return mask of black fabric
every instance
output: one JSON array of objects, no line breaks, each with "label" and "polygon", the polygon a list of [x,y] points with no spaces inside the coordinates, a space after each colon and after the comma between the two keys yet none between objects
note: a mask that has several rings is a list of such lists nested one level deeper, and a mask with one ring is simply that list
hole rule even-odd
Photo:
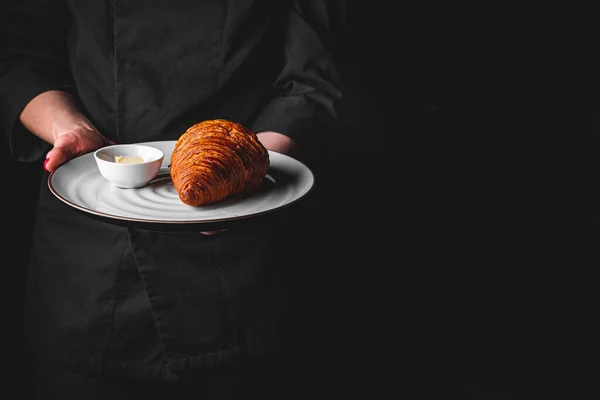
[{"label": "black fabric", "polygon": [[[205,119],[225,118],[240,122],[255,130],[274,130],[290,136],[301,145],[336,120],[335,103],[342,95],[327,36],[329,15],[326,2],[208,1],[142,2],[132,1],[95,2],[24,1],[13,4],[3,13],[9,23],[2,23],[2,36],[9,45],[2,47],[0,76],[3,129],[14,161],[39,161],[50,147],[26,130],[19,122],[19,113],[34,96],[51,89],[73,92],[83,111],[105,136],[120,143],[176,139],[192,124]],[[25,301],[26,330],[36,372],[56,368],[98,376],[149,378],[173,382],[187,372],[267,358],[280,351],[287,289],[282,275],[299,262],[286,253],[300,237],[281,215],[249,221],[212,237],[196,233],[146,231],[99,221],[62,203],[47,189],[47,173],[43,173],[37,206]]]},{"label": "black fabric", "polygon": [[[26,308],[27,334],[32,345],[36,365],[56,363],[67,369],[81,370],[93,374],[177,380],[176,372],[236,363],[251,357],[266,358],[282,349],[279,344],[286,302],[285,280],[280,278],[283,271],[295,263],[281,260],[285,247],[285,229],[271,217],[259,218],[213,236],[207,236],[198,232],[170,233],[129,228],[98,221],[66,205],[52,195],[44,181],[40,190],[41,202],[36,214],[36,227],[27,287]],[[282,235],[279,241],[273,235]]]},{"label": "black fabric", "polygon": [[[107,137],[121,143],[176,139],[192,124],[205,119],[226,118],[248,125],[254,131],[271,130],[286,134],[301,142],[313,130],[335,117],[335,101],[341,97],[341,87],[337,70],[333,66],[327,36],[327,9],[318,2],[219,1],[199,2],[188,1],[166,2],[119,1],[86,3],[75,1],[60,1],[20,1],[6,18],[13,21],[2,28],[9,44],[1,54],[2,67],[0,78],[5,133],[11,137],[12,154],[16,159],[29,160],[38,158],[46,148],[41,144],[37,150],[21,145],[23,132],[15,128],[21,108],[34,96],[46,90],[68,88],[71,81],[85,111],[97,128]],[[64,55],[68,49],[68,66]]]},{"label": "black fabric", "polygon": [[[48,370],[35,376],[35,389],[20,391],[21,398],[55,399],[60,400],[89,398],[100,400],[157,399],[192,397],[210,400],[221,400],[257,397],[264,399],[301,399],[310,394],[302,384],[301,378],[284,368],[273,369],[264,364],[229,367],[199,373],[190,372],[182,374],[178,382],[115,378],[110,379],[66,372],[58,370]],[[27,397],[28,392],[31,397]]]}]

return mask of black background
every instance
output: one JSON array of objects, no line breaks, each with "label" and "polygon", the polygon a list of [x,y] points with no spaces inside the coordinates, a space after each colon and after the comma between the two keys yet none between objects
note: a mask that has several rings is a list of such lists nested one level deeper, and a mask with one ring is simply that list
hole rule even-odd
[{"label": "black background", "polygon": [[[522,40],[506,34],[504,19],[483,11],[477,21],[461,9],[367,7],[367,2],[349,4],[347,20],[337,20],[334,56],[338,59],[345,84],[346,97],[339,106],[341,128],[323,134],[323,140],[315,144],[318,154],[310,162],[316,177],[316,190],[295,210],[298,227],[295,238],[300,247],[291,264],[303,272],[295,275],[296,291],[293,307],[298,335],[308,338],[297,352],[321,358],[320,366],[310,366],[324,374],[331,368],[344,373],[326,378],[342,387],[349,374],[374,374],[389,384],[423,369],[427,384],[466,394],[469,390],[482,398],[512,398],[529,390],[539,393],[556,390],[561,380],[548,379],[556,370],[554,360],[569,352],[556,344],[556,325],[561,325],[569,286],[550,265],[575,262],[565,241],[557,248],[556,234],[562,239],[565,231],[583,246],[597,238],[592,212],[565,212],[547,219],[532,218],[529,208],[531,189],[518,171],[524,164],[510,128],[517,126],[528,93],[519,91],[520,75],[514,66],[523,54]],[[1,155],[4,178],[5,242],[4,260],[7,303],[16,311],[22,300],[34,204],[40,179],[45,179],[41,160],[30,165],[11,161],[5,144]],[[593,107],[593,142],[598,148],[598,106]],[[505,168],[499,169],[496,160],[503,159]],[[13,340],[19,344],[19,328]]]}]

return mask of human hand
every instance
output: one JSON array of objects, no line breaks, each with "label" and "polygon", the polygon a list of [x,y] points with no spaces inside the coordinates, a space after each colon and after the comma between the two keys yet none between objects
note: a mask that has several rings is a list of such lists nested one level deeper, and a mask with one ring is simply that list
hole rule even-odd
[{"label": "human hand", "polygon": [[80,110],[71,94],[58,90],[51,90],[42,93],[33,98],[24,108],[20,115],[20,119],[23,125],[32,133],[53,146],[47,154],[44,168],[49,172],[53,172],[61,165],[74,158],[108,145],[115,144],[112,140],[107,139],[95,128],[91,122]]},{"label": "human hand", "polygon": [[59,129],[56,134],[53,148],[47,154],[44,167],[48,172],[53,172],[61,165],[66,162],[81,155],[94,151],[105,146],[115,144],[115,142],[106,138],[94,127],[86,121],[81,121],[84,123],[79,123],[72,126],[65,126],[62,131]]},{"label": "human hand", "polygon": [[289,137],[277,132],[271,131],[263,131],[256,134],[259,140],[267,150],[275,151],[284,154],[288,154],[295,149],[295,144],[294,140]]}]

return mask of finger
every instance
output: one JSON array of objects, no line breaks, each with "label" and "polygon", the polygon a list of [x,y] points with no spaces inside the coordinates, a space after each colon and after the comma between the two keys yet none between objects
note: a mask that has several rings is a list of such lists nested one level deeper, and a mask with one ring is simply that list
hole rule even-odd
[{"label": "finger", "polygon": [[204,231],[200,232],[205,235],[212,235],[229,230],[227,229],[220,229],[218,230]]},{"label": "finger", "polygon": [[73,158],[70,152],[64,149],[59,147],[55,147],[47,153],[46,159],[44,167],[48,172],[54,172],[60,166],[66,162]]}]

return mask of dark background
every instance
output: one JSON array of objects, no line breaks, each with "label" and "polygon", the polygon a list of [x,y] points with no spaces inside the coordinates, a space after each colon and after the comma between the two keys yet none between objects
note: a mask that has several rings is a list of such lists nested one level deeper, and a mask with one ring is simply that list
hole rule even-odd
[{"label": "dark background", "polygon": [[[307,338],[297,352],[322,360],[310,368],[343,387],[349,373],[376,376],[362,385],[399,382],[405,376],[419,376],[425,385],[483,399],[518,398],[522,395],[549,393],[561,387],[561,380],[549,379],[557,372],[555,360],[571,353],[571,349],[556,344],[556,327],[570,321],[566,307],[570,284],[560,272],[562,266],[573,267],[573,241],[583,248],[597,239],[597,208],[591,198],[578,209],[559,210],[546,218],[533,218],[534,186],[522,170],[526,164],[514,134],[529,97],[519,87],[523,80],[518,67],[524,58],[523,39],[506,33],[506,25],[487,13],[475,21],[466,10],[428,7],[395,9],[375,8],[357,2],[347,6],[347,18],[334,21],[336,32],[334,53],[345,82],[346,97],[339,106],[340,128],[323,134],[314,159],[308,160],[316,175],[316,189],[296,210],[298,252],[292,265],[303,270],[295,275],[296,291],[293,306],[298,337]],[[17,310],[22,300],[34,204],[40,179],[45,179],[41,160],[30,165],[11,161],[4,143],[1,156],[4,175],[5,232],[4,273],[8,309]],[[599,148],[598,105],[593,105],[593,148]],[[20,343],[20,333],[17,322],[13,342]],[[511,32],[519,28],[520,21],[511,20]],[[13,319],[20,322],[20,315],[15,311]]]}]

